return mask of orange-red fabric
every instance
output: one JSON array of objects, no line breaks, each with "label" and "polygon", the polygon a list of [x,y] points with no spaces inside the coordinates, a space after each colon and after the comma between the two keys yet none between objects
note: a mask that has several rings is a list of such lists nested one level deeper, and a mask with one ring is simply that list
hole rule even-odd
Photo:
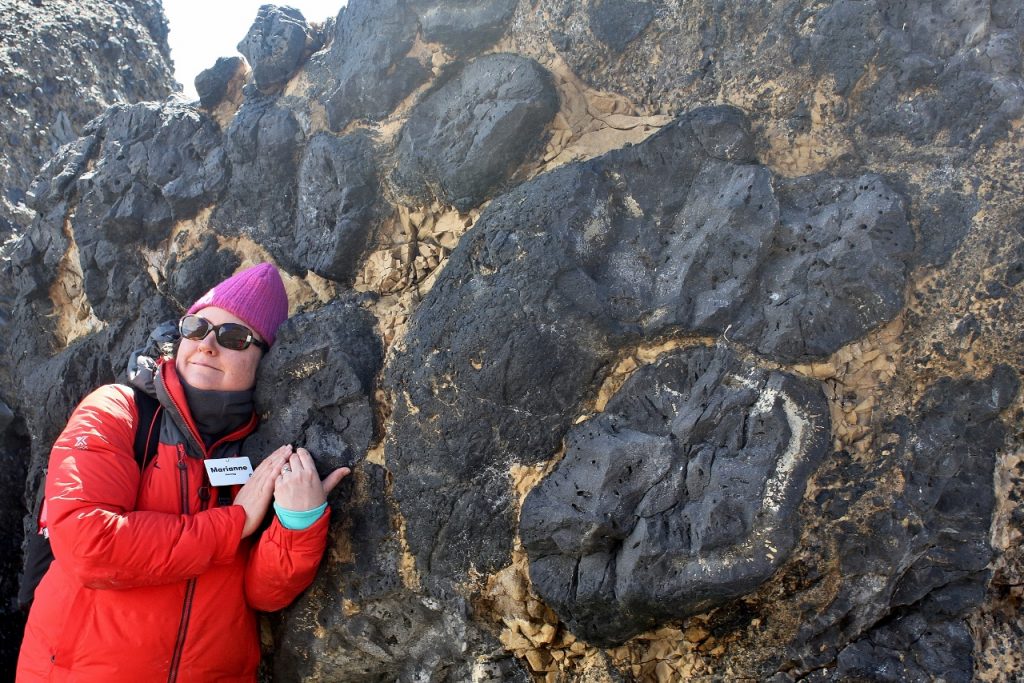
[{"label": "orange-red fabric", "polygon": [[[161,442],[156,456],[141,474],[132,454],[136,412],[131,388],[110,384],[93,392],[79,405],[51,452],[46,487],[49,532],[55,559],[36,590],[18,662],[18,683],[41,681],[110,682],[129,681],[168,681],[175,649],[181,650],[174,680],[185,682],[220,681],[255,682],[260,651],[254,610],[271,611],[286,606],[311,583],[325,548],[329,510],[308,530],[288,531],[275,519],[257,540],[240,538],[246,514],[240,506],[217,507],[216,496],[203,503],[199,490],[207,483],[202,460],[187,456],[183,445]],[[161,367],[176,405],[186,405],[170,362]],[[196,579],[190,599],[186,600],[189,579]]]}]

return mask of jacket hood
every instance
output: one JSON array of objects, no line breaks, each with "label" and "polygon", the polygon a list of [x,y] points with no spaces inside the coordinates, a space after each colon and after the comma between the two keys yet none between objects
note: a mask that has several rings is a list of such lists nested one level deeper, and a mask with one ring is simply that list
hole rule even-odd
[{"label": "jacket hood", "polygon": [[150,334],[145,345],[135,350],[130,354],[127,367],[127,374],[130,385],[153,397],[158,398],[155,382],[158,366],[160,359],[173,356],[175,343],[179,337],[176,321],[170,320],[159,324]]}]

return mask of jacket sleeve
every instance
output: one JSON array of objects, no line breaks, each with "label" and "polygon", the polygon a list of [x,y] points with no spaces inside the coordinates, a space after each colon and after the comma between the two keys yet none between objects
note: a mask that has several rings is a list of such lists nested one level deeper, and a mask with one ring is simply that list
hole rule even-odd
[{"label": "jacket sleeve", "polygon": [[238,548],[244,523],[244,510],[234,505],[188,515],[134,510],[141,474],[134,457],[134,421],[138,418],[130,388],[110,384],[93,392],[78,406],[52,449],[46,485],[47,525],[55,558],[87,587],[115,589],[170,583],[197,576],[213,565],[230,562]]},{"label": "jacket sleeve", "polygon": [[252,548],[245,576],[245,591],[247,601],[253,609],[268,612],[284,608],[312,583],[325,549],[329,523],[330,511],[329,507],[312,526],[302,530],[290,530],[283,527],[275,515],[271,524]]}]

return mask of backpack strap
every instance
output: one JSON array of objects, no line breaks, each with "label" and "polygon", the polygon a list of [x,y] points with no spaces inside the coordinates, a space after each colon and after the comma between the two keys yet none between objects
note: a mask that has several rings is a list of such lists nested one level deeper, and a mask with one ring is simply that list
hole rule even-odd
[{"label": "backpack strap", "polygon": [[138,419],[133,446],[134,456],[141,472],[144,471],[150,457],[156,453],[159,441],[161,405],[158,400],[143,391],[133,387],[133,391],[138,415]]}]

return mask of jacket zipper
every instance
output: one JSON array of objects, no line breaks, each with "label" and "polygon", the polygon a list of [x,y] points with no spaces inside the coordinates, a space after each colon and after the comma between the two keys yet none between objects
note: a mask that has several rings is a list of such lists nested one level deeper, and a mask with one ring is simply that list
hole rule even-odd
[{"label": "jacket zipper", "polygon": [[[177,414],[181,417],[196,445],[203,450],[203,441],[192,421],[185,417],[186,413],[181,409],[172,393],[165,390],[167,395]],[[183,514],[187,514],[187,496],[183,488]],[[179,469],[181,466],[184,453],[182,444],[178,444],[179,450]]]},{"label": "jacket zipper", "polygon": [[[172,683],[176,681],[181,658],[187,633],[195,591],[197,579],[193,578],[187,581],[180,622],[168,676],[168,683]],[[184,444],[177,444],[178,458],[177,466],[179,471],[181,498],[181,505],[182,515],[190,514],[187,464]],[[201,504],[201,508],[205,508],[205,504]]]},{"label": "jacket zipper", "polygon": [[[181,618],[168,676],[168,683],[175,683],[177,676],[186,636],[193,602],[197,578],[192,578],[187,582]],[[187,468],[185,447],[183,443],[178,443],[177,447],[181,497],[181,510],[183,515],[190,514]],[[223,437],[208,450],[203,447],[203,455],[206,456],[222,442],[230,440],[237,434],[241,434],[247,429],[251,430],[256,420],[255,414],[250,420],[249,424],[240,428],[230,435]],[[203,442],[196,429],[189,419],[183,419],[196,443],[202,448]],[[176,411],[184,418],[185,414],[180,407],[172,394],[168,390],[167,394]],[[206,510],[210,495],[200,495],[200,511]]]}]

